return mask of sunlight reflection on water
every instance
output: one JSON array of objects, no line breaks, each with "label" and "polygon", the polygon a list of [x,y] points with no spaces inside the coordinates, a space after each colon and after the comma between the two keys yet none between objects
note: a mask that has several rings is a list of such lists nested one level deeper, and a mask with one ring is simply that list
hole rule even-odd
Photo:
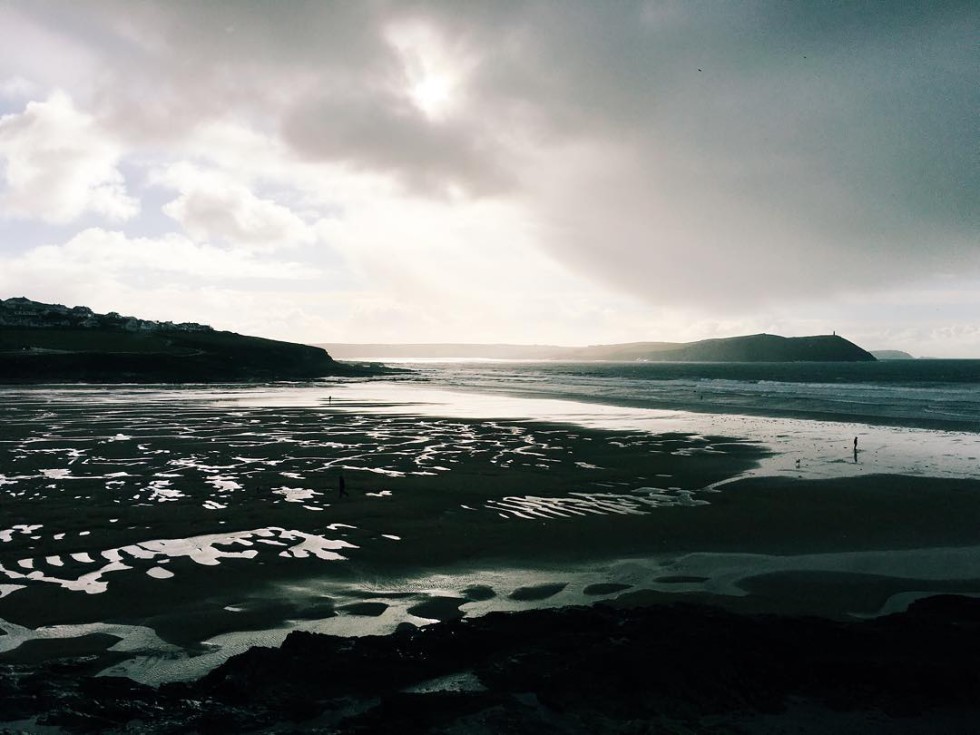
[{"label": "sunlight reflection on water", "polygon": [[[976,433],[829,421],[722,414],[711,414],[650,408],[633,408],[561,399],[521,397],[497,393],[478,393],[395,382],[372,382],[310,388],[297,388],[218,397],[217,403],[231,402],[242,405],[275,405],[279,399],[292,406],[306,405],[350,413],[444,416],[469,419],[530,421],[576,425],[584,428],[653,433],[677,432],[747,439],[762,444],[774,453],[750,475],[791,475],[809,478],[849,477],[870,474],[902,474],[918,476],[980,478],[980,434]],[[858,437],[858,455],[853,454],[853,438]]]}]

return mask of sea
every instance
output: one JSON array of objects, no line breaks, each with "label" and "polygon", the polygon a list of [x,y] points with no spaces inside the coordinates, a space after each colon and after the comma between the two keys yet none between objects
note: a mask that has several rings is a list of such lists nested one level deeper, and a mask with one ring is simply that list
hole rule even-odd
[{"label": "sea", "polygon": [[642,408],[676,409],[704,413],[743,413],[752,415],[863,422],[885,425],[971,431],[980,431],[980,360],[941,360],[937,359],[842,363],[745,363],[547,362],[460,360],[451,362],[392,360],[386,362],[413,370],[401,380],[456,390],[581,401]]},{"label": "sea", "polygon": [[758,443],[772,453],[751,475],[789,474],[812,479],[873,474],[980,478],[980,360],[907,360],[843,363],[723,363],[577,362],[458,359],[454,360],[377,360],[407,370],[405,374],[381,381],[346,384],[341,395],[358,407],[365,400],[377,411],[471,418],[558,422],[605,430],[637,430],[657,434],[667,432],[728,436]]}]

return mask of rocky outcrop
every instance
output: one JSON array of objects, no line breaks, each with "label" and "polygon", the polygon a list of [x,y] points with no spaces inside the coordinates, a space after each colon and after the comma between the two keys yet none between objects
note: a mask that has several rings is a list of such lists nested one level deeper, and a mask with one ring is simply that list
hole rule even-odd
[{"label": "rocky outcrop", "polygon": [[[418,628],[405,623],[390,637],[339,638],[295,631],[279,649],[255,648],[235,657],[196,683],[167,684],[157,690],[117,678],[77,678],[85,669],[85,659],[33,669],[10,666],[0,669],[0,697],[8,720],[40,716],[40,722],[78,731],[164,733],[176,732],[461,733],[550,733],[831,732],[842,718],[852,726],[866,716],[879,732],[973,732],[980,715],[980,601],[947,595],[918,601],[905,613],[868,621],[845,622],[814,618],[738,615],[703,606],[677,605],[617,610],[602,606],[494,614]],[[793,710],[803,705],[808,715],[805,721],[793,721]],[[769,722],[766,730],[740,729],[746,723]]]}]

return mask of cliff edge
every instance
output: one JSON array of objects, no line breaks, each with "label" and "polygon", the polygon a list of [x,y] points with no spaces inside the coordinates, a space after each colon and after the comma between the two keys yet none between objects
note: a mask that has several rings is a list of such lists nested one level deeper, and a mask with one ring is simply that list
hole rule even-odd
[{"label": "cliff edge", "polygon": [[279,380],[306,380],[319,377],[364,374],[364,368],[338,363],[322,348],[219,331],[203,324],[150,321],[112,313],[98,314],[86,307],[47,304],[20,297],[0,301],[0,383],[97,382],[179,383],[184,382],[245,382]]}]

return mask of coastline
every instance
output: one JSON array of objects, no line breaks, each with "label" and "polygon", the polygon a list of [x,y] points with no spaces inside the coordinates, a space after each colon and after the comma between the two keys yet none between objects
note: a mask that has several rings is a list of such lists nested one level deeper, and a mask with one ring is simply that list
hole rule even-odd
[{"label": "coastline", "polygon": [[506,393],[516,398],[545,398],[639,409],[669,410],[714,415],[735,415],[955,431],[980,432],[980,404],[975,386],[980,369],[980,360],[927,360],[913,365],[888,363],[697,363],[663,364],[616,362],[566,362],[504,361],[411,362],[403,359],[395,364],[411,366],[420,379],[461,391]]}]

